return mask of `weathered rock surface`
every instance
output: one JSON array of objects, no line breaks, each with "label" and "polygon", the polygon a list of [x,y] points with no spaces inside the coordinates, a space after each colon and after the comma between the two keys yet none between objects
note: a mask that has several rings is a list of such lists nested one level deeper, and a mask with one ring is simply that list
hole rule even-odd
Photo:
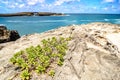
[{"label": "weathered rock surface", "polygon": [[70,36],[73,38],[72,39],[69,43],[69,48],[65,57],[64,65],[61,67],[56,67],[55,71],[56,71],[55,75],[52,79],[50,76],[46,75],[37,75],[37,74],[33,72],[33,77],[32,75],[31,80],[120,80],[120,25],[118,25],[107,23],[90,23],[92,24],[81,25],[77,25],[65,27],[61,27],[61,28],[43,33],[39,34],[35,34],[21,37],[21,38],[14,42],[2,44],[0,44],[0,46],[3,46],[0,51],[0,80],[6,80],[10,79],[15,80],[20,80],[19,76],[18,75],[20,71],[14,69],[16,68],[9,63],[9,59],[12,57],[15,52],[22,50],[32,45],[37,46],[35,45],[39,44],[42,39],[54,36],[56,37],[61,36],[66,37]]},{"label": "weathered rock surface", "polygon": [[9,31],[11,30],[6,30],[8,29],[4,26],[0,26],[0,43],[9,42],[10,41],[14,41],[18,39],[19,37],[20,39],[20,36],[18,32],[14,30]]}]

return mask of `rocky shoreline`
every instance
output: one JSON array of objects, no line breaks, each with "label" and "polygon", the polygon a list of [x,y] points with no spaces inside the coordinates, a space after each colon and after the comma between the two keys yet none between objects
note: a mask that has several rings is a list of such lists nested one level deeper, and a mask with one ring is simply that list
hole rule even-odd
[{"label": "rocky shoreline", "polygon": [[53,30],[43,33],[39,34],[35,34],[24,36],[17,40],[12,42],[4,43],[0,44],[1,48],[2,47],[0,51],[0,79],[3,80],[21,80],[18,75],[20,73],[19,69],[15,69],[17,68],[11,64],[10,64],[9,60],[14,54],[15,53],[28,47],[32,45],[35,46],[42,43],[40,43],[42,39],[46,39],[48,38],[61,36],[62,37],[72,37],[72,40],[69,42],[68,49],[66,56],[63,58],[65,59],[64,63],[62,67],[57,67],[55,70],[55,75],[53,78],[47,75],[37,75],[37,74],[33,72],[32,75],[31,80],[119,80],[120,78],[120,25],[108,23],[101,23],[97,22],[95,23],[86,24],[80,25],[73,25],[65,27],[63,27]]},{"label": "rocky shoreline", "polygon": [[7,17],[20,16],[61,16],[65,15],[61,13],[57,13],[45,12],[20,12],[18,13],[5,14],[0,14],[0,17]]}]

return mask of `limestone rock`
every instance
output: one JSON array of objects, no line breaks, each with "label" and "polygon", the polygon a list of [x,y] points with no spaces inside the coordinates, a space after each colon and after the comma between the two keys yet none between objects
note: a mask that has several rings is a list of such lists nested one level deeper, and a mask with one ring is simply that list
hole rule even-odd
[{"label": "limestone rock", "polygon": [[[47,75],[37,75],[37,74],[33,72],[32,75],[31,80],[119,80],[120,78],[120,35],[120,25],[118,25],[107,23],[89,23],[91,24],[80,25],[76,25],[72,26],[62,27],[58,29],[54,30],[39,34],[35,34],[21,37],[21,38],[16,41],[11,43],[7,43],[0,51],[0,79],[2,80],[6,80],[10,79],[15,80],[20,80],[19,76],[17,75],[21,72],[20,71],[15,69],[17,68],[9,63],[9,59],[12,57],[15,52],[22,50],[32,45],[35,46],[39,44],[41,40],[46,38],[54,36],[56,37],[60,36],[65,37],[71,36],[73,38],[72,39],[69,43],[68,48],[69,48],[65,57],[63,58],[65,59],[64,64],[62,67],[56,67],[55,71],[55,75],[53,78]],[[0,45],[4,45],[6,44],[2,44]]]}]

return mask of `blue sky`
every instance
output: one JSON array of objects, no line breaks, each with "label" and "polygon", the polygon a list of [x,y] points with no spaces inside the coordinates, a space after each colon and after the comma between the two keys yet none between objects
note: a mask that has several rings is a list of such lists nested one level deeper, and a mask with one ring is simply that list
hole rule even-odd
[{"label": "blue sky", "polygon": [[53,12],[68,13],[109,13],[120,14],[120,0],[0,0],[0,13],[6,13],[21,12],[29,12],[27,11],[34,12]]}]

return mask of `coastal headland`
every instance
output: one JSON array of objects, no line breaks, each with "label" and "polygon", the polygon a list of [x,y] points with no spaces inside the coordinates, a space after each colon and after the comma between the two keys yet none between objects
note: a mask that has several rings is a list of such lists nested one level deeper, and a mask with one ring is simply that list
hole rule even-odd
[{"label": "coastal headland", "polygon": [[0,17],[7,17],[20,16],[60,16],[65,15],[61,13],[57,13],[47,12],[20,12],[18,13],[14,13],[4,14],[0,14]]},{"label": "coastal headland", "polygon": [[[119,80],[120,78],[120,25],[108,23],[95,22],[95,23],[84,24],[80,25],[74,25],[63,27],[38,34],[38,33],[33,34],[24,36],[15,41],[4,43],[0,44],[0,79],[3,80],[21,80],[19,76],[21,70],[19,67],[13,66],[14,65],[9,62],[10,58],[17,52],[21,50],[25,50],[27,48],[31,46],[36,46],[40,44],[41,44],[41,40],[46,39],[53,37],[65,37],[63,38],[71,37],[71,39],[68,44],[68,51],[67,49],[66,54],[64,57],[64,62],[62,66],[56,66],[55,69],[55,73],[53,77],[50,76],[46,74],[37,74],[34,71],[29,74],[33,75],[30,77],[30,80]],[[49,67],[53,67],[55,65],[53,65]]]}]

